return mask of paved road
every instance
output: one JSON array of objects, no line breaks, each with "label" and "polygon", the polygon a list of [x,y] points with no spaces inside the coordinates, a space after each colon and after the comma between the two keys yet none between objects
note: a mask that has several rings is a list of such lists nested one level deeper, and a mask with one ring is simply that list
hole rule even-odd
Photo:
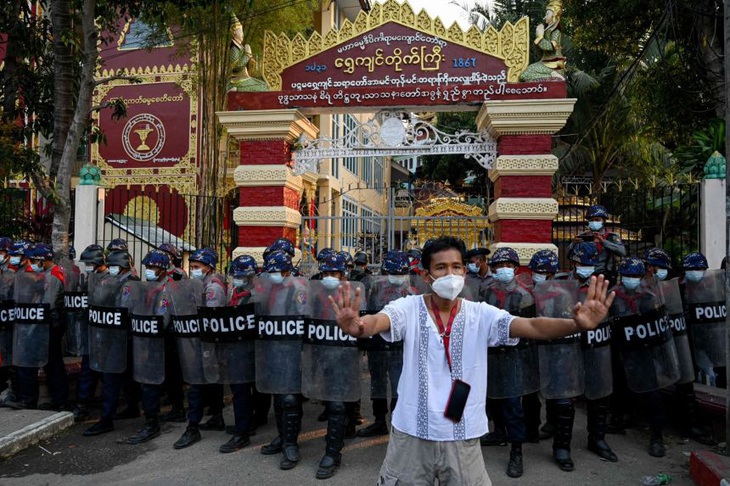
[{"label": "paved road", "polygon": [[[118,421],[115,432],[94,438],[84,438],[80,434],[86,425],[78,424],[52,439],[35,446],[0,464],[0,485],[122,485],[133,484],[156,485],[291,485],[304,486],[325,484],[355,486],[373,486],[387,446],[387,436],[375,439],[356,439],[347,441],[342,467],[335,477],[327,481],[315,480],[316,466],[324,451],[324,424],[314,421],[321,410],[321,405],[305,403],[305,420],[301,441],[302,462],[293,471],[278,470],[279,456],[261,456],[259,447],[268,442],[274,435],[273,421],[259,430],[250,447],[232,454],[220,454],[216,449],[230,437],[221,432],[203,432],[203,440],[188,449],[176,451],[171,447],[184,430],[184,424],[173,424],[166,426],[162,435],[149,443],[136,446],[115,443],[120,439],[130,435],[141,425],[142,419]],[[552,486],[581,485],[639,485],[643,476],[663,472],[673,475],[673,485],[693,485],[688,473],[689,453],[704,446],[692,441],[683,442],[673,435],[667,434],[668,455],[660,460],[647,455],[648,431],[630,430],[626,436],[609,436],[608,440],[619,456],[619,463],[606,463],[586,450],[585,414],[579,407],[572,451],[577,470],[569,473],[560,471],[552,461],[550,441],[524,445],[525,475],[517,480],[508,478],[504,473],[509,452],[507,447],[483,447],[484,457],[494,485],[531,485]],[[226,406],[226,419],[232,421],[230,406]],[[366,416],[369,411],[363,403]]]}]

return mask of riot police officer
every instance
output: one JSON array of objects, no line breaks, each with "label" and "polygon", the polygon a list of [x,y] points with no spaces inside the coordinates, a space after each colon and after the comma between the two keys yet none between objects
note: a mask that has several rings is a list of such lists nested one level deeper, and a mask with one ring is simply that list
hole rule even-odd
[{"label": "riot police officer", "polygon": [[[40,326],[50,326],[50,330],[42,331],[51,333],[47,341],[39,340],[35,345],[45,349],[45,360],[40,358],[35,367],[29,362],[18,364],[17,372],[18,378],[18,401],[6,404],[12,408],[36,408],[38,401],[39,390],[38,375],[38,367],[43,367],[47,377],[47,382],[51,396],[51,403],[40,407],[55,410],[64,410],[68,405],[68,384],[62,352],[62,341],[66,326],[61,313],[63,308],[63,286],[65,277],[63,269],[53,262],[53,252],[51,246],[44,244],[39,244],[26,251],[25,256],[29,262],[29,266],[16,275],[34,272],[30,280],[34,286],[36,280],[42,284],[38,292],[33,292],[29,304],[43,304],[48,306],[49,316]],[[23,348],[34,345],[32,342],[18,343],[27,336],[16,336],[15,352],[18,348],[17,344],[21,344]],[[16,282],[16,295],[31,289],[17,288],[26,285],[24,279]],[[18,321],[14,333],[19,334]],[[16,298],[16,303],[22,303],[21,298]],[[14,360],[19,357],[14,353]],[[20,318],[16,312],[16,318]]]},{"label": "riot police officer", "polygon": [[25,252],[31,248],[31,244],[24,240],[16,240],[10,247],[8,251],[8,268],[13,271],[16,272],[22,268],[26,268],[28,261]]},{"label": "riot police officer", "polygon": [[[317,253],[316,259],[319,265],[321,265],[321,262],[330,254],[335,252],[335,250],[329,247],[325,247]],[[321,274],[321,270],[318,269],[318,273],[315,274],[310,277],[310,280],[321,280],[322,276]]]},{"label": "riot police officer", "polygon": [[650,248],[645,251],[642,258],[647,272],[645,278],[653,276],[657,281],[665,281],[667,278],[670,270],[672,269],[670,256],[662,249],[657,247]]},{"label": "riot police officer", "polygon": [[[254,407],[254,390],[253,381],[255,381],[254,364],[254,352],[253,341],[248,341],[222,345],[230,348],[226,350],[215,349],[216,353],[203,353],[207,355],[226,354],[226,363],[215,363],[220,375],[227,375],[223,381],[228,382],[232,392],[232,402],[235,422],[233,438],[218,448],[221,453],[231,453],[250,445],[249,433],[256,431],[253,427]],[[254,279],[258,271],[255,259],[249,255],[240,255],[231,262],[228,274],[231,280],[228,305],[239,310],[243,313],[251,316],[254,312],[252,294],[254,286]],[[235,365],[236,370],[229,369]],[[228,369],[221,371],[226,365]]]},{"label": "riot police officer", "polygon": [[606,208],[601,205],[591,205],[586,212],[586,223],[590,230],[580,234],[576,239],[576,242],[584,241],[593,242],[596,244],[599,256],[596,268],[596,274],[603,274],[612,281],[616,281],[616,261],[621,258],[626,256],[626,249],[618,233],[609,232],[605,226],[609,216]]},{"label": "riot police officer", "polygon": [[187,274],[185,272],[181,267],[182,263],[182,257],[178,248],[174,245],[170,243],[164,243],[157,248],[168,255],[170,262],[170,268],[167,270],[168,276],[175,280],[180,280],[188,278]]},{"label": "riot police officer", "polygon": [[[185,448],[197,442],[201,439],[199,430],[225,430],[225,425],[222,414],[223,402],[223,385],[219,384],[200,385],[195,384],[190,387],[188,394],[188,426],[183,434],[173,447],[179,449]],[[222,276],[215,271],[218,260],[217,252],[209,248],[203,248],[193,253],[189,258],[190,266],[190,278],[200,280],[204,286],[203,307],[219,307],[226,304],[226,283]],[[206,391],[210,399],[209,406],[211,417],[207,422],[201,424],[204,406],[203,395]]]},{"label": "riot police officer", "polygon": [[643,262],[635,257],[624,258],[618,268],[622,283],[612,288],[616,295],[610,311],[613,322],[613,335],[617,336],[619,352],[614,368],[614,395],[613,410],[616,417],[621,417],[627,402],[626,398],[629,390],[635,393],[649,420],[651,434],[649,446],[649,455],[662,458],[666,453],[662,430],[665,420],[665,412],[659,390],[676,382],[679,378],[678,359],[671,332],[656,284],[647,281],[642,286],[642,279],[646,272]]},{"label": "riot police officer", "polygon": [[14,293],[15,271],[9,265],[10,258],[8,254],[13,242],[9,237],[0,237],[0,306],[7,312],[2,312],[0,320],[0,355],[2,359],[0,365],[0,392],[3,396],[0,406],[4,406],[5,400],[16,401],[15,390],[18,386],[15,382],[15,371],[12,367],[13,323],[10,310],[14,309]]},{"label": "riot police officer", "polygon": [[[495,431],[482,437],[482,445],[504,445],[508,440],[511,445],[510,458],[506,472],[509,477],[520,477],[523,473],[522,443],[526,441],[526,430],[525,415],[522,401],[524,396],[529,405],[538,398],[535,394],[540,388],[539,380],[537,350],[533,344],[521,339],[520,345],[496,348],[487,355],[490,369],[496,372],[489,373],[488,394],[488,407],[495,424]],[[519,256],[513,248],[502,247],[495,250],[489,261],[494,280],[485,290],[481,299],[491,305],[522,317],[534,317],[534,302],[528,290],[519,285],[515,277],[515,273],[520,264]]]},{"label": "riot police officer", "polygon": [[[587,402],[587,411],[588,449],[609,462],[617,462],[618,458],[605,439],[608,425],[608,413],[610,396],[613,391],[613,378],[610,339],[611,334],[608,321],[600,325],[595,334],[590,336],[584,334],[581,338],[584,366],[586,370],[584,395]],[[592,242],[581,242],[571,247],[569,257],[572,267],[571,272],[566,276],[558,277],[578,281],[581,302],[585,297],[590,283],[590,277],[594,275],[599,256],[596,244]]]},{"label": "riot police officer", "polygon": [[[298,443],[298,436],[301,428],[302,408],[301,383],[301,355],[303,334],[298,331],[298,326],[281,326],[283,337],[271,335],[260,321],[260,338],[256,343],[256,388],[265,393],[273,393],[274,412],[278,435],[268,444],[261,447],[261,453],[267,456],[282,453],[279,469],[288,470],[296,467],[300,459]],[[257,316],[275,325],[284,321],[303,324],[303,316],[306,310],[307,299],[306,284],[303,279],[290,276],[293,268],[290,255],[278,249],[268,254],[264,264],[260,290],[261,298],[257,303]]]},{"label": "riot police officer", "polygon": [[[89,417],[88,405],[92,398],[98,381],[102,377],[99,373],[91,370],[89,362],[88,343],[88,308],[78,317],[83,321],[79,324],[87,328],[80,327],[78,339],[82,346],[81,351],[82,360],[80,374],[77,386],[77,402],[73,411],[75,421],[83,421]],[[79,291],[88,298],[88,278],[91,273],[103,273],[107,271],[105,256],[103,248],[95,243],[86,247],[80,256],[80,261],[83,265],[83,272],[79,280]]]},{"label": "riot police officer", "polygon": [[466,256],[467,273],[466,280],[466,287],[472,286],[479,289],[479,294],[483,293],[488,285],[492,283],[493,278],[489,270],[489,266],[487,260],[490,250],[486,248],[477,248],[467,251]]},{"label": "riot police officer", "polygon": [[[145,281],[132,284],[131,289],[130,308],[133,332],[133,340],[135,351],[134,371],[135,379],[141,384],[142,394],[142,404],[145,416],[145,425],[136,434],[125,439],[125,443],[135,445],[149,441],[160,435],[160,402],[162,389],[161,384],[166,377],[165,356],[166,349],[163,334],[170,320],[169,311],[169,301],[166,292],[166,285],[174,280],[168,274],[170,262],[167,252],[159,250],[152,250],[143,258],[142,263],[145,267]],[[136,322],[146,324],[136,328]]]},{"label": "riot police officer", "polygon": [[[129,282],[139,280],[131,271],[131,260],[127,251],[113,251],[106,256],[106,270],[101,266],[95,266],[94,271],[90,273],[88,290],[90,310],[89,325],[89,350],[90,368],[103,373],[102,380],[102,408],[100,420],[86,429],[81,435],[94,436],[109,432],[114,429],[113,420],[140,417],[139,404],[142,390],[132,377],[132,350],[128,343],[128,319],[126,315],[129,295]],[[122,412],[116,413],[119,395],[123,387],[127,407]],[[94,313],[101,317],[96,319],[91,316],[92,305],[99,306]],[[119,322],[119,326],[107,326],[106,322]]]},{"label": "riot police officer", "polygon": [[[397,389],[403,364],[402,347],[395,343],[388,343],[380,335],[376,335],[364,340],[368,358],[368,367],[371,379],[371,398],[375,419],[373,423],[357,431],[357,437],[371,437],[389,434],[386,422],[386,417],[388,410],[393,411],[397,403]],[[365,281],[368,296],[366,313],[379,313],[385,305],[392,301],[405,296],[415,294],[415,289],[410,285],[408,256],[405,252],[393,250],[386,253],[381,268],[380,276],[370,276]],[[390,407],[388,407],[387,392],[389,380],[391,393]]]},{"label": "riot police officer", "polygon": [[363,251],[359,251],[355,253],[353,260],[354,265],[354,269],[351,271],[350,278],[353,281],[361,281],[367,276],[372,274],[368,267],[368,255]]}]

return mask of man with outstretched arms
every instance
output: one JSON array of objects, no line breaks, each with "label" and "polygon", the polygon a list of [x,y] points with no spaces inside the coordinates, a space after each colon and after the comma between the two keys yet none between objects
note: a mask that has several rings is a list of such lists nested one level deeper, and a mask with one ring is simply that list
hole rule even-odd
[{"label": "man with outstretched arms", "polygon": [[488,419],[485,410],[487,378],[487,346],[517,344],[518,338],[539,339],[553,339],[596,327],[604,318],[613,299],[612,295],[607,296],[608,282],[601,276],[593,280],[585,301],[573,309],[573,319],[515,317],[486,303],[476,303],[457,298],[464,285],[464,242],[454,237],[441,237],[426,246],[423,253],[424,280],[434,293],[401,298],[387,305],[380,314],[361,316],[359,310],[362,297],[358,291],[351,299],[348,282],[343,284],[336,301],[332,298],[339,326],[346,332],[359,338],[380,333],[387,341],[403,341],[404,351],[403,374],[411,379],[399,381],[399,400],[392,421],[392,428],[387,454],[380,472],[379,484],[433,484],[437,477],[441,483],[466,484],[490,484],[478,440],[488,429]]}]

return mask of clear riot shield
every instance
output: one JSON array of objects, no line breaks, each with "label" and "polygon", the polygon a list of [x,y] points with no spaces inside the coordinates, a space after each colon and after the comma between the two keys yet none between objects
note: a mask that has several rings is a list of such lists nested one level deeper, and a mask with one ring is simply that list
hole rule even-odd
[{"label": "clear riot shield", "polygon": [[234,307],[200,308],[200,335],[203,359],[203,368],[207,383],[236,384],[255,382],[255,354],[254,345],[257,334],[257,323],[255,313],[255,303],[250,299],[247,303]]},{"label": "clear riot shield", "polygon": [[198,308],[202,305],[204,289],[202,281],[194,279],[167,282],[167,291],[170,298],[170,312],[172,323],[172,327],[176,342],[184,381],[190,384],[208,384],[203,368],[202,348],[200,338],[200,326],[198,312]]},{"label": "clear riot shield", "polygon": [[[338,290],[325,287],[322,281],[309,281],[308,304],[302,359],[302,393],[309,398],[330,401],[357,401],[361,394],[360,359],[357,344],[357,339],[343,332],[336,323],[333,309],[328,300],[328,296],[334,296]],[[365,295],[364,289],[359,282],[350,282],[352,294],[359,286],[361,295]]]},{"label": "clear riot shield", "polygon": [[674,344],[667,314],[661,302],[660,291],[655,282],[642,281],[642,287],[629,295],[619,286],[612,308],[613,339],[619,348],[629,389],[638,393],[651,391],[664,388],[676,382],[680,376],[676,348]]},{"label": "clear riot shield", "polygon": [[695,380],[694,365],[688,336],[687,327],[678,280],[675,278],[670,280],[660,282],[660,287],[664,305],[667,313],[677,353],[679,364],[680,377],[677,383],[688,383]]},{"label": "clear riot shield", "polygon": [[473,302],[478,302],[480,299],[480,291],[482,282],[481,278],[471,277],[468,274],[465,278],[465,283],[464,288],[458,297],[460,297]]},{"label": "clear riot shield", "polygon": [[[545,399],[559,399],[576,397],[584,393],[584,369],[580,343],[581,333],[577,333],[558,339],[547,341],[542,341],[537,345],[539,353],[541,392]],[[557,318],[572,318],[573,309],[579,299],[578,282],[573,280],[549,280],[535,285],[533,291],[538,316]]]},{"label": "clear riot shield", "polygon": [[[360,349],[367,352],[367,364],[370,380],[370,398],[391,398],[397,395],[397,388],[403,364],[403,351],[402,342],[387,342],[379,334],[371,337],[359,340]],[[370,284],[368,288],[365,309],[361,314],[375,314],[381,311],[389,302],[408,295],[415,295],[416,291],[410,284],[410,280],[397,279],[398,276],[371,276],[368,281]],[[387,386],[390,380],[390,387]]]},{"label": "clear riot shield", "polygon": [[15,272],[5,271],[0,274],[0,355],[2,358],[0,366],[10,366],[12,363],[13,333],[15,310],[14,292]]},{"label": "clear riot shield", "polygon": [[702,368],[713,366],[721,367],[725,366],[726,359],[725,334],[725,318],[726,314],[724,272],[723,270],[708,270],[700,282],[687,282],[685,289],[687,308],[686,318],[691,332],[696,364]]},{"label": "clear riot shield", "polygon": [[[488,377],[487,396],[494,399],[518,397],[538,391],[540,387],[539,366],[539,355],[535,342],[522,338],[517,346],[505,346],[488,348]],[[516,286],[509,291],[497,285],[493,284],[484,293],[485,300],[492,305],[502,308],[514,315],[529,317],[533,317],[535,312],[534,300],[530,294],[520,286]]]},{"label": "clear riot shield", "polygon": [[267,277],[258,278],[255,286],[256,312],[258,323],[258,335],[255,344],[255,359],[256,389],[263,393],[292,394],[301,392],[302,342],[305,331],[305,322],[304,318],[307,308],[307,279],[299,277],[285,277],[282,283],[275,283]]},{"label": "clear riot shield", "polygon": [[120,278],[104,273],[91,273],[88,281],[89,325],[89,363],[92,370],[104,373],[123,373],[127,367],[129,321],[128,312],[124,301],[129,295],[129,280]]},{"label": "clear riot shield", "polygon": [[64,312],[67,321],[66,342],[66,351],[75,356],[80,356],[88,353],[88,301],[86,275],[81,275],[78,267],[72,261],[68,260],[61,263],[65,271],[64,292]]},{"label": "clear riot shield", "polygon": [[144,384],[161,384],[165,378],[165,353],[164,332],[169,319],[169,299],[164,282],[149,282],[135,281],[130,283],[130,293],[128,301],[133,352],[133,376],[135,381]]},{"label": "clear riot shield", "polygon": [[430,286],[424,281],[421,275],[410,274],[411,284],[414,289],[415,289],[416,295],[421,295],[425,294],[432,293]]},{"label": "clear riot shield", "polygon": [[48,361],[48,356],[50,336],[50,305],[44,302],[47,272],[39,273],[21,271],[15,274],[15,323],[13,333],[13,339],[12,362],[14,366],[29,367],[43,367]]}]

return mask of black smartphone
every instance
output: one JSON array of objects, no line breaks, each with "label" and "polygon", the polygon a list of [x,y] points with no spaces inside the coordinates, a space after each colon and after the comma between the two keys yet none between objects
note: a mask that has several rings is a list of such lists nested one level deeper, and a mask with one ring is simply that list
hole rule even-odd
[{"label": "black smartphone", "polygon": [[595,238],[593,234],[590,234],[586,235],[581,235],[580,237],[583,241],[588,242],[593,242]]},{"label": "black smartphone", "polygon": [[455,422],[459,422],[462,417],[471,388],[471,386],[467,383],[457,379],[453,381],[451,391],[444,415],[447,418]]}]

